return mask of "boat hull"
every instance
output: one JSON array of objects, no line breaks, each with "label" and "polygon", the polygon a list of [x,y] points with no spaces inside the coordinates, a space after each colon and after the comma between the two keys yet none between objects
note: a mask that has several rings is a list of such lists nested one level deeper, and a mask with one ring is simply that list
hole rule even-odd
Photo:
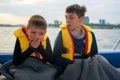
[{"label": "boat hull", "polygon": [[[110,64],[117,68],[120,68],[120,61],[119,63],[120,59],[120,51],[99,51],[99,53],[97,54],[99,54],[106,58]],[[1,53],[0,51],[0,63],[2,64],[12,59],[13,55],[12,53]]]}]

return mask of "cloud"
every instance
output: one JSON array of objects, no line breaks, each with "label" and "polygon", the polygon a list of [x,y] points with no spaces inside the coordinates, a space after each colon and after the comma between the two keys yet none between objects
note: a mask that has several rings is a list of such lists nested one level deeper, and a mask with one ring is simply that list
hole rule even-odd
[{"label": "cloud", "polygon": [[77,3],[81,5],[85,5],[87,7],[87,11],[86,16],[89,16],[90,18],[90,22],[94,23],[98,23],[99,21],[99,19],[104,19],[108,22],[113,23],[120,23],[120,18],[119,13],[120,15],[120,9],[119,11],[120,7],[120,0],[90,0],[92,1],[86,0],[0,0],[0,12],[3,13],[9,13],[14,15],[15,14],[21,16],[30,16],[34,14],[39,14],[44,15],[49,23],[53,22],[55,20],[59,20],[64,22],[64,16],[65,8],[69,5],[75,3]]},{"label": "cloud", "polygon": [[0,5],[6,5],[4,6],[11,5],[33,5],[41,3],[52,3],[57,1],[55,0],[1,0],[0,3]]},{"label": "cloud", "polygon": [[0,13],[0,24],[26,24],[28,20],[28,18],[20,16],[18,16],[8,13]]},{"label": "cloud", "polygon": [[41,0],[11,0],[10,3],[10,4],[15,5],[29,5],[36,4]]}]

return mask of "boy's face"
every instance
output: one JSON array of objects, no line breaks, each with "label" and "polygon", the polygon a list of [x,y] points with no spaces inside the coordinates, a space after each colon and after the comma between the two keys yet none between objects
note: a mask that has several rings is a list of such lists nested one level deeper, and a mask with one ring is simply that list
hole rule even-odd
[{"label": "boy's face", "polygon": [[75,12],[73,13],[67,13],[66,11],[65,16],[67,26],[70,30],[74,30],[78,28],[76,27],[80,27],[80,25],[83,19],[83,17],[78,17],[78,16]]},{"label": "boy's face", "polygon": [[30,41],[30,42],[37,41],[41,42],[43,39],[46,32],[46,29],[41,28],[39,27],[33,26],[28,29],[27,30],[28,37]]}]

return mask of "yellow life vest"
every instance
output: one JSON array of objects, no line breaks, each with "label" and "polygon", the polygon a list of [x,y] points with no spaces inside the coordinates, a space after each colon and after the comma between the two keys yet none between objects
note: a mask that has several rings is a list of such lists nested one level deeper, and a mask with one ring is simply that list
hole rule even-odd
[{"label": "yellow life vest", "polygon": [[[62,56],[71,60],[75,59],[74,58],[74,43],[71,35],[68,29],[66,24],[61,24],[60,27],[62,30],[62,36],[63,46],[69,49],[69,52],[64,54],[62,54]],[[85,47],[84,52],[85,54],[89,54],[89,53],[91,49],[92,39],[91,28],[87,26],[82,24],[82,26],[81,26],[85,31],[86,36],[85,37]]]},{"label": "yellow life vest", "polygon": [[[25,33],[26,32],[26,28],[28,27],[25,26],[21,26],[21,27],[17,29],[14,33],[15,36],[19,39],[20,43],[20,45],[22,53],[27,50],[27,49],[29,46],[29,44],[30,42]],[[46,48],[46,43],[47,35],[46,33],[42,42],[42,44],[45,50]],[[34,56],[35,58],[36,55],[34,51],[30,56]],[[40,59],[42,59],[43,58],[40,54]]]}]

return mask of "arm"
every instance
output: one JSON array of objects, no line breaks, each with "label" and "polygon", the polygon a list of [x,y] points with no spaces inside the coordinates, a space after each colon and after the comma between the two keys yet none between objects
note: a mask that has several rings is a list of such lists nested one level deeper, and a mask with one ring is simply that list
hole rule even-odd
[{"label": "arm", "polygon": [[43,56],[44,60],[54,64],[54,56],[52,52],[51,45],[49,39],[50,38],[47,38],[46,43],[47,44],[46,51],[40,43],[40,45],[37,49],[41,54]]},{"label": "arm", "polygon": [[61,30],[58,34],[54,44],[53,52],[55,56],[55,60],[56,58],[55,62],[57,66],[58,65],[64,68],[69,64],[72,64],[74,62],[70,60],[61,56],[64,51],[63,50],[62,36]]},{"label": "arm", "polygon": [[30,54],[34,52],[34,49],[32,47],[28,47],[28,49],[22,53],[21,51],[20,44],[19,40],[17,38],[16,42],[13,54],[13,63],[15,66],[19,65],[25,61],[29,56]]},{"label": "arm", "polygon": [[96,35],[92,32],[93,41],[92,44],[91,51],[91,55],[89,56],[95,56],[93,55],[98,54],[98,48],[95,36]]}]

